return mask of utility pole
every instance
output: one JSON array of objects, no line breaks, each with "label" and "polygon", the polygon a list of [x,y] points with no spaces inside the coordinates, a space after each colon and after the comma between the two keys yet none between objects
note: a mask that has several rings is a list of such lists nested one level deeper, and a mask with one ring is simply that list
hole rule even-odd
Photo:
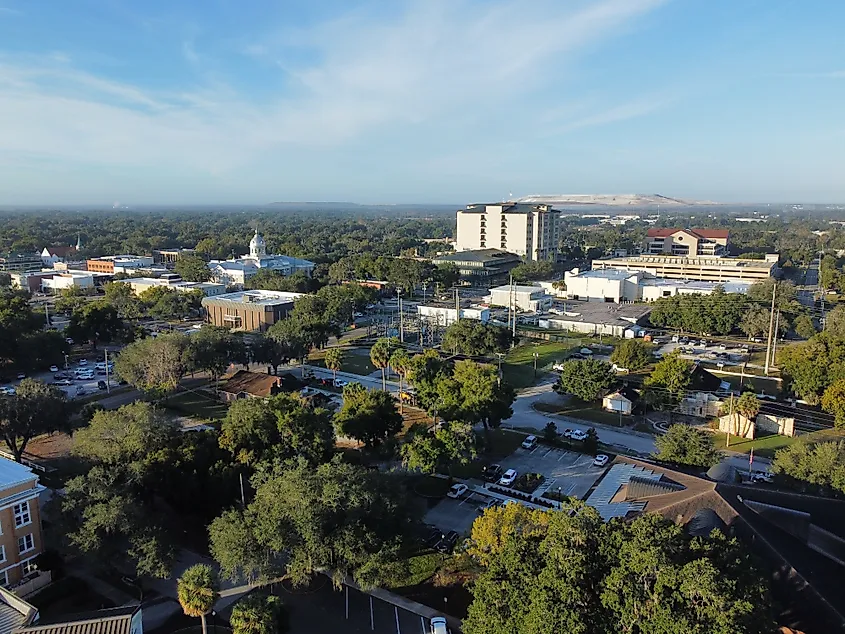
[{"label": "utility pole", "polygon": [[[734,426],[734,399],[732,393],[730,399],[729,420],[729,424],[726,439],[726,447],[730,447],[730,440],[731,432]],[[741,386],[740,384],[740,389],[742,389]]]},{"label": "utility pole", "polygon": [[534,377],[536,380],[537,370],[537,364],[539,355],[536,351],[533,354],[534,363],[533,361],[534,373]]},{"label": "utility pole", "polygon": [[501,385],[502,373],[502,362],[504,355],[505,357],[504,353],[496,353],[496,354],[498,358],[498,383],[499,387]]},{"label": "utility pole", "polygon": [[107,394],[110,394],[110,389],[109,370],[108,353],[108,349],[104,350],[105,360],[106,382],[106,386]]},{"label": "utility pole", "polygon": [[400,342],[404,344],[404,323],[402,307],[401,289],[397,288],[397,305],[399,313],[399,324]]},{"label": "utility pole", "polygon": [[507,323],[508,327],[510,327],[512,315],[513,305],[513,287],[512,289],[513,282],[513,278],[512,273],[509,278],[509,285],[510,287],[509,291],[508,314]]},{"label": "utility pole", "polygon": [[777,283],[774,279],[773,282],[773,291],[771,308],[770,313],[770,320],[769,331],[764,371],[766,376],[768,376],[771,357],[772,338],[774,329],[775,306]]},{"label": "utility pole", "polygon": [[780,310],[778,309],[776,316],[774,334],[774,339],[772,349],[772,364],[776,364],[776,354],[778,337],[779,329],[779,322]]},{"label": "utility pole", "polygon": [[513,313],[512,336],[512,345],[515,345],[516,334],[517,328],[517,321],[516,298],[516,292],[515,287],[513,283],[513,277],[511,274],[511,302],[513,306]]}]

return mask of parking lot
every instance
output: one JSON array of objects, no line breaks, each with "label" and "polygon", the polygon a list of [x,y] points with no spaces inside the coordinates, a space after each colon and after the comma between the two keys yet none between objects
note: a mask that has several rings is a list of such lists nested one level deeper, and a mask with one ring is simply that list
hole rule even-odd
[{"label": "parking lot", "polygon": [[[503,469],[515,469],[519,474],[540,473],[546,478],[534,494],[539,497],[547,491],[557,492],[559,488],[562,495],[583,499],[607,467],[593,467],[593,456],[539,445],[530,450],[520,448],[499,463]],[[426,514],[424,521],[437,527],[445,533],[453,530],[466,536],[470,531],[473,521],[479,514],[478,507],[486,503],[490,498],[481,493],[475,492],[458,499],[444,498]]]},{"label": "parking lot", "polygon": [[520,474],[537,473],[544,475],[545,480],[535,495],[539,495],[548,490],[557,492],[559,487],[561,494],[582,499],[606,468],[593,466],[593,457],[585,454],[538,445],[532,450],[518,449],[500,463],[504,469],[513,468]]},{"label": "parking lot", "polygon": [[346,632],[354,634],[430,634],[430,622],[428,618],[386,602],[346,586],[340,591],[334,590],[328,579],[318,577],[318,582],[305,591],[293,591],[277,586],[275,593],[282,598],[290,615],[290,634],[332,634],[336,632]]}]

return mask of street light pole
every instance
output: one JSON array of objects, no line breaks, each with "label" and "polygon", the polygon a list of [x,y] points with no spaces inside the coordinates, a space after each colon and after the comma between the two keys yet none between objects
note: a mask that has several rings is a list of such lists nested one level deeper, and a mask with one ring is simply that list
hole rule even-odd
[{"label": "street light pole", "polygon": [[533,353],[534,363],[534,378],[536,378],[537,374],[537,365],[539,354],[536,352]]}]

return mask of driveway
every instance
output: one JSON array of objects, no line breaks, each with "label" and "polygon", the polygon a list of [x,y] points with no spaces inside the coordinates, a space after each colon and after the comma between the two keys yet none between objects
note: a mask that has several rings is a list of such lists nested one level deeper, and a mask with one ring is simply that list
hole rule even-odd
[{"label": "driveway", "polygon": [[527,388],[519,393],[512,407],[514,412],[513,417],[504,422],[504,426],[529,428],[541,432],[549,421],[555,422],[559,431],[565,428],[579,429],[585,431],[591,427],[596,427],[600,439],[603,443],[631,450],[640,454],[649,454],[656,450],[653,437],[636,433],[632,433],[622,430],[613,430],[603,426],[599,427],[590,422],[578,419],[574,419],[561,415],[541,413],[532,408],[535,404],[541,402],[554,402],[559,398],[552,388],[557,379],[553,376],[547,376],[538,385]]}]

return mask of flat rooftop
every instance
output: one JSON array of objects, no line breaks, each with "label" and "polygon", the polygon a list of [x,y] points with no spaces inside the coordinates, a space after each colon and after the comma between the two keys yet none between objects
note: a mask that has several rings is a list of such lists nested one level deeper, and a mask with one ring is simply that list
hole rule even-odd
[{"label": "flat rooftop", "polygon": [[545,294],[547,290],[540,286],[522,285],[503,285],[498,287],[490,288],[491,292],[495,291],[502,292],[511,292],[512,289],[514,293],[538,293]]},{"label": "flat rooftop", "polygon": [[674,280],[663,278],[653,278],[640,281],[643,286],[664,287],[668,287],[693,290],[712,291],[718,287],[722,287],[726,293],[746,293],[752,284],[751,282],[736,280],[721,281],[717,282],[690,280]]},{"label": "flat rooftop", "polygon": [[700,256],[696,257],[663,255],[642,255],[635,256],[600,258],[595,262],[618,263],[633,265],[666,264],[709,266],[728,268],[753,268],[771,270],[776,261],[754,260],[712,256]]},{"label": "flat rooftop", "polygon": [[16,462],[4,458],[0,458],[0,488],[7,488],[19,485],[37,478],[32,469]]},{"label": "flat rooftop", "polygon": [[578,278],[604,279],[611,280],[624,280],[629,278],[638,274],[638,272],[615,269],[601,269],[597,270],[580,271],[576,276]]},{"label": "flat rooftop", "polygon": [[646,316],[652,311],[653,307],[648,304],[615,304],[609,303],[565,300],[557,302],[557,306],[562,307],[566,314],[560,315],[544,313],[542,319],[566,321],[574,321],[587,323],[611,324],[624,322],[629,324]]},{"label": "flat rooftop", "polygon": [[466,250],[440,256],[434,258],[434,262],[483,262],[505,260],[513,259],[520,260],[520,256],[504,250],[490,248],[486,249]]},{"label": "flat rooftop", "polygon": [[290,303],[303,296],[303,293],[273,291],[265,290],[246,290],[232,293],[223,294],[216,296],[203,299],[203,304],[212,303],[236,303],[256,305],[275,305],[279,304]]}]

